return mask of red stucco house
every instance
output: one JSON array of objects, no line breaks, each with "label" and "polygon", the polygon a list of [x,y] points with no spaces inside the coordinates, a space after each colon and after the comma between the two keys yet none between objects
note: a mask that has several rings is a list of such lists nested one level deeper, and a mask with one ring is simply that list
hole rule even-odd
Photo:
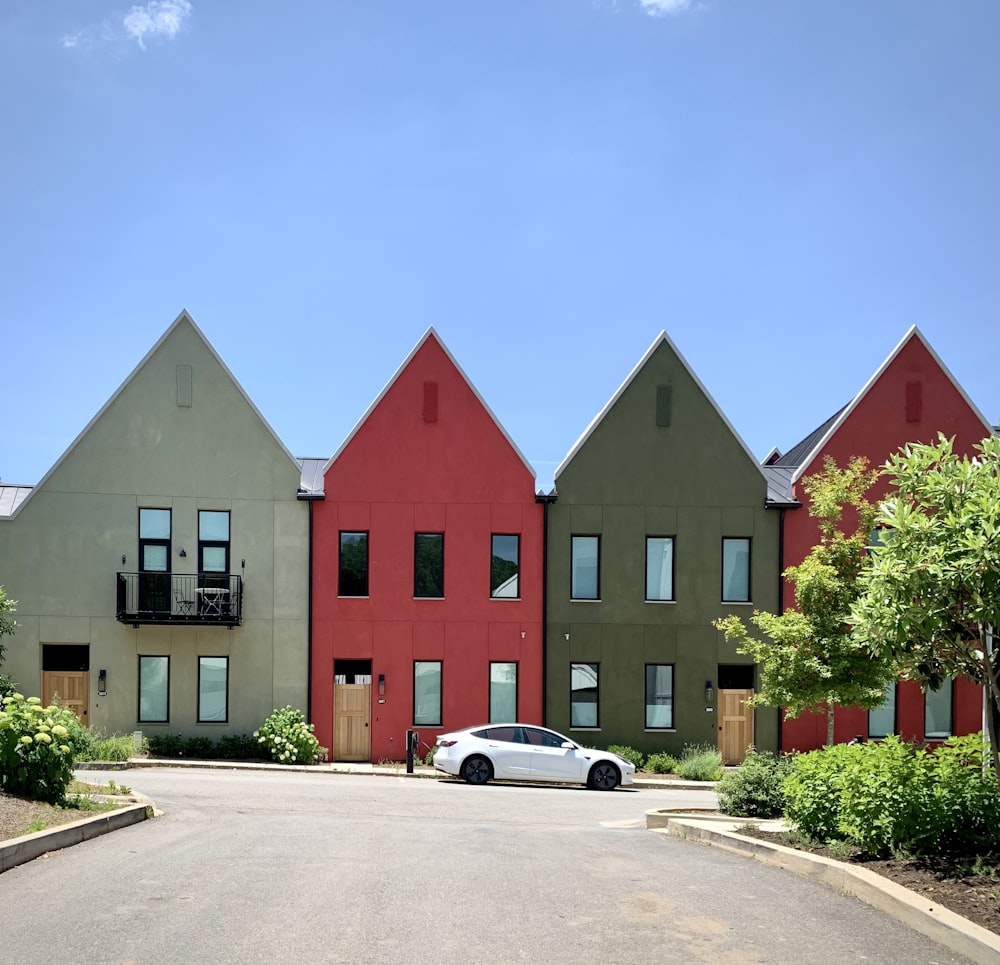
[{"label": "red stucco house", "polygon": [[534,472],[432,328],[426,333],[323,470],[323,497],[312,502],[312,586],[311,717],[321,744],[330,748],[332,760],[404,760],[407,729],[420,731],[420,753],[425,754],[439,733],[491,720],[514,719],[542,722],[542,678],[543,507],[535,501]]},{"label": "red stucco house", "polygon": [[[808,513],[808,499],[800,484],[803,477],[822,471],[825,456],[831,456],[842,468],[852,456],[865,456],[876,468],[907,442],[935,443],[939,432],[954,438],[956,453],[971,453],[973,445],[991,434],[992,429],[918,329],[913,326],[852,402],[785,454],[773,452],[764,462],[774,498],[802,508],[784,510],[782,568],[800,563],[819,540],[819,529]],[[859,738],[878,738],[893,732],[909,740],[940,740],[950,735],[975,732],[983,728],[983,690],[961,678],[926,697],[915,683],[902,681],[889,692],[884,707],[871,713],[851,708],[838,708],[835,715],[835,742]],[[783,721],[781,746],[785,750],[808,750],[820,747],[826,742],[826,712]],[[794,586],[783,580],[783,608],[795,607]],[[870,495],[880,498],[888,490],[888,480],[878,480]]]}]

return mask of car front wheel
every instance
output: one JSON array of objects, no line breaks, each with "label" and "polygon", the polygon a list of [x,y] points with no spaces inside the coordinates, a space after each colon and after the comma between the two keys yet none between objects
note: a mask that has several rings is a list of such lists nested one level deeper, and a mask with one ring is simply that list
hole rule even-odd
[{"label": "car front wheel", "polygon": [[479,756],[472,756],[463,763],[461,771],[461,775],[465,781],[471,784],[484,784],[489,780],[492,775],[492,770],[489,762],[485,757]]},{"label": "car front wheel", "polygon": [[608,791],[613,790],[620,782],[620,774],[616,766],[607,762],[599,762],[592,767],[588,776],[588,786],[593,789]]}]

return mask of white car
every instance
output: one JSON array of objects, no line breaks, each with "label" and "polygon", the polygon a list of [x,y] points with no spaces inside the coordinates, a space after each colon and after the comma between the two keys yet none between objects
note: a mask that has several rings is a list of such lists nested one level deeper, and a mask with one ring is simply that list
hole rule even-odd
[{"label": "white car", "polygon": [[439,736],[433,763],[436,769],[474,784],[483,784],[492,779],[522,780],[585,784],[592,789],[612,790],[619,785],[632,785],[635,768],[632,763],[612,753],[586,748],[554,731],[534,725],[515,723],[496,723],[479,725]]}]

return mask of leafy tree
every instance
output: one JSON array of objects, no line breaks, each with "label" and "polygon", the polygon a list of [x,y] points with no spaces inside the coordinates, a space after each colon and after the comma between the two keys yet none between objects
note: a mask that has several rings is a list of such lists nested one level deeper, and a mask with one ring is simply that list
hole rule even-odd
[{"label": "leafy tree", "polygon": [[[853,457],[843,471],[828,456],[821,472],[803,479],[803,488],[810,498],[809,512],[818,522],[821,537],[800,565],[788,567],[783,575],[794,584],[797,608],[779,615],[755,609],[751,621],[767,639],[754,638],[740,616],[731,615],[714,623],[741,652],[752,656],[760,667],[761,689],[750,702],[756,705],[783,707],[789,719],[825,705],[827,716],[827,744],[833,744],[835,704],[873,709],[883,702],[886,688],[896,677],[891,658],[873,659],[866,643],[853,637],[849,614],[858,594],[858,578],[867,561],[867,548],[877,511],[865,495],[877,476],[863,457]],[[849,523],[843,519],[845,509],[849,510]]]},{"label": "leafy tree", "polygon": [[[862,580],[863,589],[852,613],[858,637],[866,640],[880,657],[899,661],[906,676],[936,691],[947,679],[964,675],[986,689],[996,713],[1000,713],[1000,652],[992,636],[1000,627],[1000,438],[992,437],[975,446],[976,456],[956,455],[952,441],[939,434],[937,445],[917,444],[904,447],[886,463],[883,472],[894,480],[896,493],[882,503],[878,522],[887,535]],[[991,752],[1000,790],[1000,756],[995,713],[987,713]]]}]

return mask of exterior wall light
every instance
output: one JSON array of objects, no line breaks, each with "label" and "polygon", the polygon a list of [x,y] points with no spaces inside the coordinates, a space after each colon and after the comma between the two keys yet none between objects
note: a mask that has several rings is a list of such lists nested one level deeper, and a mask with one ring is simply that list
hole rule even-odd
[{"label": "exterior wall light", "polygon": [[381,672],[378,676],[378,692],[379,696],[385,696],[385,674]]},{"label": "exterior wall light", "polygon": [[710,704],[714,701],[715,693],[712,681],[707,679],[705,682],[705,702]]}]

